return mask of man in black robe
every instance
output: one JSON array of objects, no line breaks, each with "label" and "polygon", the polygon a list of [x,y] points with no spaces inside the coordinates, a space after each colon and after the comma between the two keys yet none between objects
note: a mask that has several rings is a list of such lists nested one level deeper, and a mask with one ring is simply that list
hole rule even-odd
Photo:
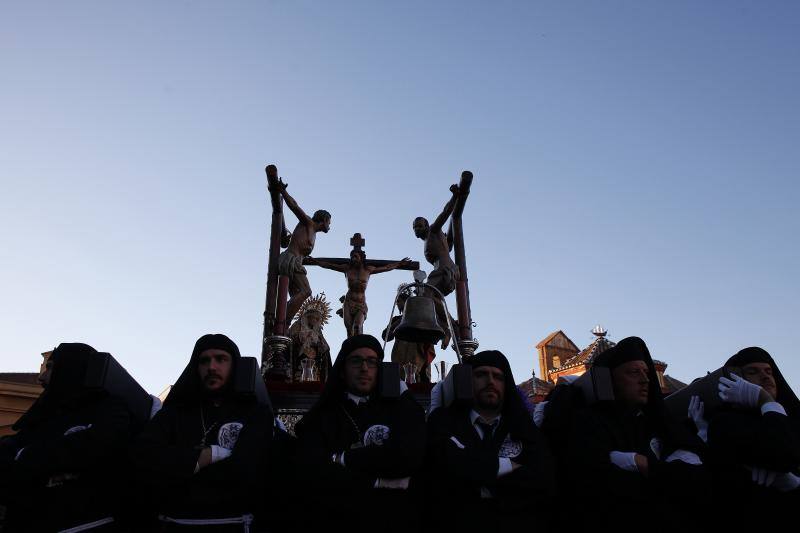
[{"label": "man in black robe", "polygon": [[233,341],[221,334],[208,334],[200,338],[196,343],[189,363],[170,391],[162,408],[149,423],[137,440],[131,455],[138,481],[154,497],[154,504],[164,528],[177,530],[202,526],[210,530],[248,531],[251,527],[257,497],[262,493],[267,458],[273,432],[273,419],[270,407],[254,396],[237,393],[233,385],[238,371],[242,371],[239,349]]},{"label": "man in black robe", "polygon": [[303,495],[302,519],[309,530],[324,527],[330,530],[361,531],[414,531],[417,527],[416,507],[409,496],[410,478],[422,466],[425,449],[425,425],[424,412],[407,390],[395,398],[384,397],[381,392],[383,349],[376,337],[361,334],[351,337],[344,341],[320,398],[297,425],[298,447],[296,459],[300,476],[298,482]]},{"label": "man in black robe", "polygon": [[32,406],[13,426],[17,433],[0,439],[0,503],[7,506],[6,522],[2,531],[56,531],[80,526],[95,531],[113,528],[121,469],[132,432],[132,417],[124,402],[106,392],[87,389],[84,384],[90,358],[98,354],[91,346],[79,343],[62,343],[53,352],[45,390]]},{"label": "man in black robe", "polygon": [[796,522],[794,515],[800,500],[800,402],[782,375],[770,354],[761,348],[751,347],[740,351],[725,363],[726,368],[740,369],[741,376],[734,374],[729,378],[721,377],[719,381],[719,394],[724,403],[709,417],[707,431],[711,465],[714,476],[716,506],[719,525],[726,523],[732,527],[762,527],[767,523],[778,524],[785,520]]},{"label": "man in black robe", "polygon": [[702,442],[682,421],[672,419],[667,415],[654,364],[644,341],[637,337],[628,337],[599,355],[594,362],[595,367],[604,367],[610,370],[615,400],[600,401],[588,406],[574,416],[569,455],[571,481],[577,492],[586,496],[586,508],[581,517],[583,528],[594,527],[631,531],[645,528],[649,531],[699,530],[703,528],[702,498],[707,495],[710,485],[709,476],[701,458]]},{"label": "man in black robe", "polygon": [[428,421],[428,525],[431,530],[475,531],[482,530],[504,530],[508,527],[530,528],[536,523],[536,531],[546,528],[548,503],[555,484],[553,462],[546,443],[535,426],[514,381],[508,360],[500,351],[478,352],[467,361],[472,368],[473,400],[471,404],[440,407],[431,412]]}]

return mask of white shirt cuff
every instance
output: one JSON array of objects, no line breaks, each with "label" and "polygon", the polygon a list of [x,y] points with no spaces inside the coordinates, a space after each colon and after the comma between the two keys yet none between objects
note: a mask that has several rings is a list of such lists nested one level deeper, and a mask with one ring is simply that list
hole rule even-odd
[{"label": "white shirt cuff", "polygon": [[545,407],[548,402],[547,401],[543,401],[536,404],[534,408],[533,417],[534,422],[537,427],[541,427],[545,417]]},{"label": "white shirt cuff", "polygon": [[762,415],[768,412],[773,412],[781,414],[786,416],[786,412],[782,405],[777,402],[773,401],[774,402],[767,402],[761,406],[761,411]]},{"label": "white shirt cuff", "polygon": [[212,455],[211,460],[212,464],[230,457],[232,451],[226,448],[216,445],[210,445]]},{"label": "white shirt cuff", "polygon": [[510,459],[506,457],[499,458],[499,463],[497,476],[498,478],[505,475],[509,473],[513,470],[512,463]]},{"label": "white shirt cuff", "polygon": [[692,452],[686,450],[678,449],[668,456],[666,460],[667,463],[675,461],[680,461],[692,465],[703,465],[702,461],[698,455]]},{"label": "white shirt cuff", "polygon": [[613,451],[609,453],[609,458],[612,463],[622,469],[628,471],[635,472],[639,471],[635,461],[636,452],[625,452]]}]

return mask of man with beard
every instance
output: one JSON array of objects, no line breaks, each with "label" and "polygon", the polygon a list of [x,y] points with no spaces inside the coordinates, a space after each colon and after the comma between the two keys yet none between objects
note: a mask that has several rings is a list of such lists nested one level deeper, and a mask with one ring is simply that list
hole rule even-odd
[{"label": "man with beard", "polygon": [[97,530],[112,528],[115,513],[120,466],[132,433],[132,417],[124,401],[104,391],[91,390],[83,385],[91,359],[100,355],[89,345],[78,343],[62,343],[54,350],[48,362],[49,367],[42,380],[45,390],[33,405],[13,426],[17,433],[0,440],[0,503],[7,506],[6,522],[2,531],[52,531],[74,528]]},{"label": "man with beard", "polygon": [[[720,524],[725,523],[732,527],[763,527],[765,521],[776,525],[784,519],[794,521],[793,514],[800,500],[800,402],[786,381],[769,353],[758,347],[749,347],[740,351],[725,363],[726,368],[741,370],[741,376],[734,374],[719,379],[719,397],[725,402],[708,418],[707,435],[715,487],[715,496]],[[700,430],[705,428],[701,401],[699,417],[696,412],[693,417]],[[758,509],[758,512],[732,513],[730,509]]]},{"label": "man with beard", "polygon": [[356,335],[344,340],[320,399],[297,425],[298,449],[296,459],[300,476],[298,484],[303,493],[303,509],[314,509],[302,516],[309,531],[322,526],[329,530],[362,531],[413,531],[417,529],[414,512],[409,513],[409,479],[422,465],[425,449],[425,413],[406,390],[396,398],[383,397],[381,390],[383,349],[377,339],[370,335]]},{"label": "man with beard", "polygon": [[471,405],[454,405],[433,410],[428,419],[428,494],[437,496],[432,502],[438,509],[430,509],[429,524],[432,530],[476,531],[481,530],[503,530],[507,527],[528,527],[535,520],[540,524],[555,482],[552,458],[544,441],[534,424],[515,385],[508,360],[500,351],[489,350],[477,353],[466,362],[472,367],[473,400]]},{"label": "man with beard", "polygon": [[593,367],[610,369],[615,400],[594,403],[575,415],[570,443],[571,481],[581,494],[589,495],[583,527],[606,527],[624,531],[641,529],[646,524],[649,531],[668,531],[702,529],[700,499],[707,494],[709,482],[706,470],[699,455],[703,444],[689,429],[667,416],[654,364],[644,341],[637,337],[627,337],[595,358]]},{"label": "man with beard", "polygon": [[262,491],[266,459],[272,439],[273,418],[269,404],[259,400],[258,395],[238,393],[234,386],[237,373],[245,371],[238,347],[225,335],[209,334],[201,337],[196,343],[189,363],[169,393],[162,408],[145,429],[134,446],[132,457],[138,481],[152,493],[163,529],[180,529],[202,526],[214,527],[213,531],[248,531],[251,526],[258,492]]}]

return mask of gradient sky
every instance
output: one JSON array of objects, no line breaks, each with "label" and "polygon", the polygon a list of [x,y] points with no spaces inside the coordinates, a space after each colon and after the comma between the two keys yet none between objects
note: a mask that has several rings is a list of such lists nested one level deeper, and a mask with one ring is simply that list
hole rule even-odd
[{"label": "gradient sky", "polygon": [[[0,4],[0,288],[0,371],[37,371],[41,353],[63,341],[83,341],[114,354],[150,392],[157,393],[179,375],[198,336],[211,331],[230,334],[246,356],[260,354],[270,210],[263,167],[272,162],[307,212],[323,208],[333,213],[332,232],[319,238],[314,256],[346,256],[353,232],[363,233],[369,258],[425,260],[410,225],[415,216],[435,217],[449,197],[448,187],[468,168],[476,177],[463,219],[476,335],[483,348],[497,348],[508,354],[518,383],[537,370],[535,343],[560,328],[582,348],[592,340],[591,327],[602,323],[613,341],[634,334],[645,338],[654,357],[669,362],[667,373],[685,382],[716,368],[743,346],[760,345],[773,355],[796,390],[800,389],[796,331],[800,314],[798,234],[800,107],[800,6],[792,1],[406,2],[39,2],[28,0]],[[376,275],[369,285],[367,332],[379,333],[388,319],[394,288],[411,277],[406,271]],[[310,267],[312,288],[336,300],[345,290],[343,275]],[[335,353],[345,333],[336,316],[325,332]]]}]

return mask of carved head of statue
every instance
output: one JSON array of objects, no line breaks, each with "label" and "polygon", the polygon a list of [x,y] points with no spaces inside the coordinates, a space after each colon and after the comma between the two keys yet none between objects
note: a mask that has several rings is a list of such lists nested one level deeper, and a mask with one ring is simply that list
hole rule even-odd
[{"label": "carved head of statue", "polygon": [[317,227],[317,231],[320,231],[325,233],[329,232],[331,223],[331,214],[325,210],[317,210],[312,217],[312,221],[316,223]]},{"label": "carved head of statue", "polygon": [[366,257],[365,252],[358,250],[353,250],[350,254],[350,262],[357,265],[362,264],[366,261]]},{"label": "carved head of statue", "polygon": [[423,217],[418,217],[414,219],[413,226],[413,230],[416,236],[421,239],[427,239],[429,232],[429,224],[427,220]]}]

